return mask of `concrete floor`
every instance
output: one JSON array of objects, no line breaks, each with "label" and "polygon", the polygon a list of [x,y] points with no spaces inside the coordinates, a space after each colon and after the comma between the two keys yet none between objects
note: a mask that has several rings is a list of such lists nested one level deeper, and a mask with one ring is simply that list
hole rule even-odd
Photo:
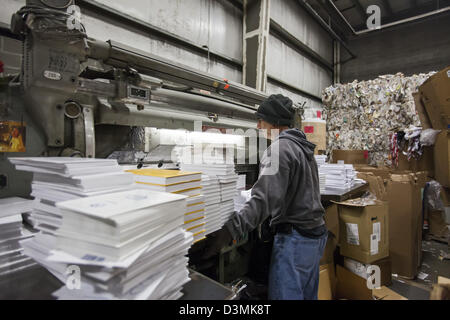
[{"label": "concrete floor", "polygon": [[423,274],[424,278],[420,279],[419,277],[414,280],[410,280],[399,278],[393,278],[393,283],[390,288],[410,300],[428,300],[433,284],[437,283],[438,276],[442,276],[450,279],[450,260],[440,259],[441,252],[449,254],[450,252],[448,244],[435,241],[422,241],[423,262],[421,267],[419,270],[419,275]]}]

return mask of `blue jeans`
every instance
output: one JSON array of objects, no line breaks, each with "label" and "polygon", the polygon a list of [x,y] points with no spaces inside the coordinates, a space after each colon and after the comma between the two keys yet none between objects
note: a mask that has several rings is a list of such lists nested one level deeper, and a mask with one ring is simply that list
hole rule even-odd
[{"label": "blue jeans", "polygon": [[277,233],[274,238],[269,277],[269,300],[317,300],[319,279],[319,263],[324,251],[327,240],[327,234],[318,239],[313,239],[301,236],[297,231],[293,230],[290,234]]}]

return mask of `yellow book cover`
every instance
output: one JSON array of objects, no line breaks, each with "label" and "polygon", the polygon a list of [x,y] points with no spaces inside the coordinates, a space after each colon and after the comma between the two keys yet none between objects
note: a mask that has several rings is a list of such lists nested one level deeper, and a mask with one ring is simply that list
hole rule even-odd
[{"label": "yellow book cover", "polygon": [[138,176],[136,180],[141,182],[154,184],[166,186],[175,184],[201,180],[201,172],[190,172],[175,170],[153,169],[140,169],[138,170],[128,170],[126,171],[134,174]]}]

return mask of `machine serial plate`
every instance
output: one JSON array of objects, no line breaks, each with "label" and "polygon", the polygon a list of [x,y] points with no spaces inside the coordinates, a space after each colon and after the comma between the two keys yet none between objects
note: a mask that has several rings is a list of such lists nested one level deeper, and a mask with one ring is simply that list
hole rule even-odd
[{"label": "machine serial plate", "polygon": [[140,100],[149,101],[150,97],[150,90],[146,88],[144,88],[133,86],[128,86],[128,98],[133,99]]}]

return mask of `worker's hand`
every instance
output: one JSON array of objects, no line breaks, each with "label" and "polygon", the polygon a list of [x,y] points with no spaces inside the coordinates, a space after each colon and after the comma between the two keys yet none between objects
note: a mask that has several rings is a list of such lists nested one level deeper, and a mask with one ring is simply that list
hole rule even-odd
[{"label": "worker's hand", "polygon": [[223,228],[209,236],[207,240],[208,244],[203,255],[203,257],[205,260],[210,258],[220,253],[220,251],[223,247],[228,246],[232,243],[233,239],[232,236],[226,227],[223,227]]}]

